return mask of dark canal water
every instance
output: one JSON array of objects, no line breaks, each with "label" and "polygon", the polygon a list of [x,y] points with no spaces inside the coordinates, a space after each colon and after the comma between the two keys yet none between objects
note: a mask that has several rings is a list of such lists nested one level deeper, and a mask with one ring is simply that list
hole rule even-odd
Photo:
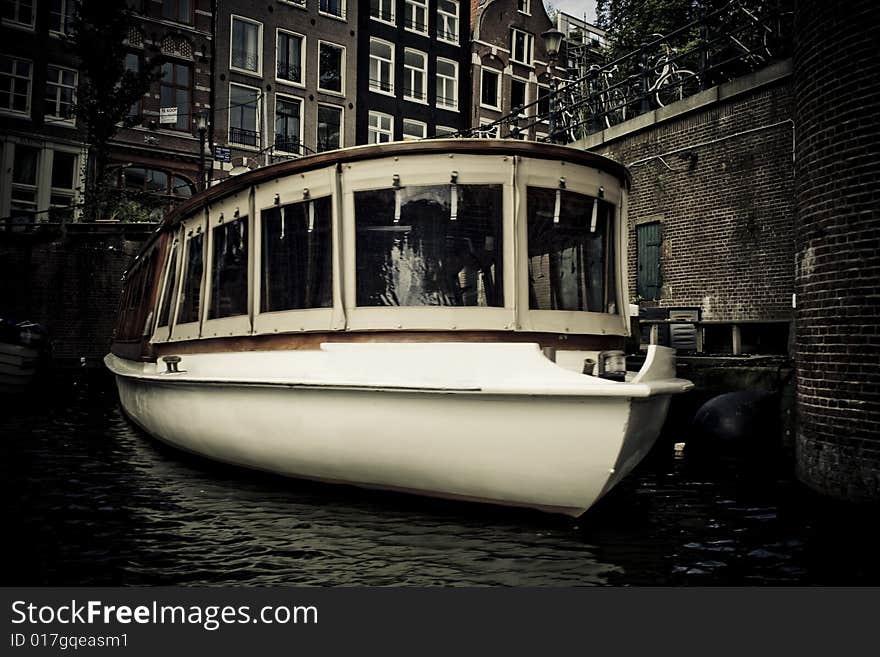
[{"label": "dark canal water", "polygon": [[816,497],[796,483],[784,465],[791,458],[772,453],[673,456],[672,442],[689,438],[682,434],[665,439],[646,462],[596,507],[577,520],[537,513],[302,482],[215,464],[162,446],[132,426],[119,412],[113,389],[79,386],[56,392],[40,404],[6,404],[0,415],[0,445],[5,544],[1,585],[485,585],[542,586],[601,585],[855,585],[880,583],[876,510],[834,504]]}]

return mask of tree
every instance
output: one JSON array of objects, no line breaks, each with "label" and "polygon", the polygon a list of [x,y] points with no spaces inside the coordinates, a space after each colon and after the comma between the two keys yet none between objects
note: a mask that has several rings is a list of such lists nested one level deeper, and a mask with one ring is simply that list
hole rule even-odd
[{"label": "tree", "polygon": [[70,53],[79,63],[81,80],[74,111],[84,129],[90,155],[86,170],[86,182],[84,216],[87,221],[96,219],[107,211],[108,195],[108,167],[111,141],[120,128],[133,125],[138,119],[129,115],[130,107],[147,92],[152,82],[159,77],[161,58],[155,53],[145,61],[140,71],[126,70],[125,61],[128,53],[127,40],[133,22],[131,12],[124,3],[109,3],[98,0],[81,0],[72,22],[72,33],[67,43]]},{"label": "tree", "polygon": [[[655,40],[655,34],[666,35],[687,24],[696,17],[699,3],[692,0],[597,0],[597,21],[600,27],[607,30],[610,44],[617,55],[640,48],[642,44]],[[682,39],[687,42],[689,34]]]}]

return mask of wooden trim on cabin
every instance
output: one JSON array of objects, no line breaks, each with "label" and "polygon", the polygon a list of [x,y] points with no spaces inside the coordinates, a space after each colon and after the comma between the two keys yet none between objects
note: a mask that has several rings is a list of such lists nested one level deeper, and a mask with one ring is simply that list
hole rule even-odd
[{"label": "wooden trim on cabin", "polygon": [[[213,338],[152,345],[153,354],[138,359],[154,360],[164,355],[251,351],[318,350],[322,343],[429,343],[460,342],[483,343],[536,343],[543,347],[555,347],[558,351],[573,350],[595,350],[618,349],[623,347],[624,338],[619,336],[579,335],[548,333],[501,331],[364,331],[360,332],[333,332],[261,335],[257,336]],[[115,343],[113,353],[121,357],[135,359],[117,352]]]},{"label": "wooden trim on cabin", "polygon": [[152,346],[143,341],[135,340],[125,341],[121,340],[114,340],[110,350],[112,354],[121,358],[132,361],[153,362],[157,359]]}]

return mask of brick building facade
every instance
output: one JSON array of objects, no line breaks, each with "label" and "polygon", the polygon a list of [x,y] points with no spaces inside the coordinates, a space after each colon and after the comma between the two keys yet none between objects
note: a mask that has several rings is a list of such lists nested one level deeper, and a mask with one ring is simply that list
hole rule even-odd
[{"label": "brick building facade", "polygon": [[359,14],[358,71],[357,144],[377,143],[455,133],[470,127],[467,110],[470,106],[470,82],[468,76],[470,61],[469,21],[468,6],[461,0],[362,0]]},{"label": "brick building facade", "polygon": [[87,152],[83,142],[81,129],[71,111],[80,80],[78,70],[64,44],[64,36],[69,33],[73,2],[56,3],[11,1],[4,2],[0,28],[0,163],[0,217],[15,223],[26,223],[77,219]]},{"label": "brick building facade", "polygon": [[[549,102],[531,105],[549,94],[551,88],[547,54],[541,34],[553,27],[541,0],[472,0],[472,48],[471,81],[473,92],[471,115],[471,126],[475,128],[487,125],[514,112],[515,108],[525,108],[521,113],[520,137],[532,139],[548,135],[549,127],[545,123],[535,124],[534,116],[549,114]],[[491,137],[510,137],[509,126],[492,126],[486,128],[482,136]],[[560,78],[561,70],[554,76]]]},{"label": "brick building facade", "polygon": [[795,9],[794,89],[798,99],[797,188],[797,314],[796,359],[798,425],[796,461],[800,479],[817,490],[846,500],[880,500],[880,259],[880,115],[876,110],[880,99],[880,52],[876,45],[876,30],[880,22],[880,5],[868,0],[843,3],[802,0]]},{"label": "brick building facade", "polygon": [[792,314],[794,193],[793,124],[794,101],[790,75],[790,63],[784,62],[588,137],[581,145],[627,164],[634,178],[630,200],[628,257],[630,298],[644,307],[697,308],[706,322],[706,349],[718,353],[785,353]]},{"label": "brick building facade", "polygon": [[215,104],[212,115],[213,144],[231,149],[232,162],[215,161],[214,179],[224,177],[236,167],[254,168],[283,159],[354,145],[356,95],[358,0],[277,0],[258,2],[254,0],[230,0],[218,3],[216,30]]},{"label": "brick building facade", "polygon": [[139,70],[150,58],[161,55],[163,61],[159,73],[161,77],[130,110],[136,121],[132,126],[120,129],[112,141],[110,168],[115,170],[115,183],[133,192],[145,192],[160,199],[164,197],[168,207],[192,195],[201,185],[199,170],[200,141],[197,128],[198,116],[207,112],[211,106],[213,0],[143,0],[128,3],[135,13],[127,41],[126,69]]}]

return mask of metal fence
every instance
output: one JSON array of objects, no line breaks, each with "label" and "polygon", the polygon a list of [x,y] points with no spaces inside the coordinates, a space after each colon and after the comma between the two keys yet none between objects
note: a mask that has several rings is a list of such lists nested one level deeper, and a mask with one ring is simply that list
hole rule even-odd
[{"label": "metal fence", "polygon": [[686,98],[700,91],[748,73],[790,56],[792,15],[791,0],[770,0],[760,3],[733,0],[715,11],[698,11],[696,19],[665,35],[656,34],[637,49],[618,56],[606,52],[606,60],[592,65],[584,76],[570,77],[565,69],[554,69],[551,81],[552,91],[532,102],[512,109],[511,113],[495,121],[461,133],[465,136],[497,136],[526,137],[532,128],[547,135],[542,141],[569,143],[627,120]]}]

